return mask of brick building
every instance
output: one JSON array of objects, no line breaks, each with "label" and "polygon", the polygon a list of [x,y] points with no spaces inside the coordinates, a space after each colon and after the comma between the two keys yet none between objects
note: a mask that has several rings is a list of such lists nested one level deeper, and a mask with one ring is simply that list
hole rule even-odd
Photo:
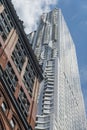
[{"label": "brick building", "polygon": [[34,129],[36,116],[37,106],[37,97],[39,88],[39,84],[43,78],[42,75],[42,71],[38,63],[29,43],[23,28],[22,21],[20,21],[18,17],[10,0],[0,0],[0,130],[30,130]]}]

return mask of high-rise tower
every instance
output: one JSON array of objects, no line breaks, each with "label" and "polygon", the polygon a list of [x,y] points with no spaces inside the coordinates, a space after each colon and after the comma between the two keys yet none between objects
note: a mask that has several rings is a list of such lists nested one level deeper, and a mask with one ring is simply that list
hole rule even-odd
[{"label": "high-rise tower", "polygon": [[[35,130],[86,130],[86,118],[84,105],[83,98],[81,90],[79,74],[78,69],[77,59],[76,56],[75,47],[69,31],[66,24],[60,9],[54,9],[54,10],[48,13],[42,15],[38,29],[34,32],[28,35],[29,40],[31,43],[32,48],[33,48],[38,60],[40,65],[42,66],[43,70],[44,81],[41,85],[41,87],[39,99],[39,105],[36,126]],[[42,107],[41,105],[42,102]]]}]

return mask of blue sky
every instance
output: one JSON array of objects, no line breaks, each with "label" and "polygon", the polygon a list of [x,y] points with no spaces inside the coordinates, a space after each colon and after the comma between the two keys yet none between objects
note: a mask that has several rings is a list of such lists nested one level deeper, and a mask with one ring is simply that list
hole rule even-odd
[{"label": "blue sky", "polygon": [[22,19],[24,22],[25,29],[26,33],[28,33],[36,29],[37,28],[37,24],[39,20],[40,15],[44,12],[47,12],[51,10],[56,7],[62,8],[61,9],[63,14],[66,22],[70,31],[71,34],[76,47],[77,56],[79,68],[81,80],[81,86],[84,98],[86,109],[86,114],[87,112],[87,57],[86,59],[87,52],[86,54],[87,48],[87,14],[87,0],[34,0],[33,2],[30,0],[12,0],[13,3],[18,15],[19,15],[20,19]]},{"label": "blue sky", "polygon": [[87,0],[59,0],[58,7],[60,7],[64,16],[65,20],[67,24],[71,34],[76,47],[76,50],[78,62],[80,74],[81,80],[81,86],[84,98],[86,109],[86,114],[87,112]]}]

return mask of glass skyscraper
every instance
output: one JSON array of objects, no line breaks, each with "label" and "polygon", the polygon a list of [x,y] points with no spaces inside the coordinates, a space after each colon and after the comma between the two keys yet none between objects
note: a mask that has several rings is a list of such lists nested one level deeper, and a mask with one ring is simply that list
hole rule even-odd
[{"label": "glass skyscraper", "polygon": [[41,84],[41,88],[39,93],[38,104],[38,112],[35,130],[87,130],[86,125],[86,117],[83,98],[80,83],[77,60],[76,55],[75,46],[72,39],[69,31],[62,14],[60,9],[54,9],[54,10],[48,13],[42,15],[39,24],[37,31],[33,32],[27,36],[35,53],[40,65],[42,66],[44,79],[42,83]]}]

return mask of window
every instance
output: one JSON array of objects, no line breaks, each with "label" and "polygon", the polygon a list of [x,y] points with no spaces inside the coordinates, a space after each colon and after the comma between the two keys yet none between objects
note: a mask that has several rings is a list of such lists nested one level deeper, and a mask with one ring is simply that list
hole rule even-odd
[{"label": "window", "polygon": [[29,72],[29,76],[31,79],[31,74]]},{"label": "window", "polygon": [[24,51],[21,47],[22,44],[18,39],[18,43],[17,43],[15,48],[12,54],[12,58],[19,72],[20,73],[22,69],[23,65],[25,61],[25,56]]},{"label": "window", "polygon": [[1,12],[1,16],[4,20],[4,17],[2,13]]},{"label": "window", "polygon": [[26,68],[25,73],[23,77],[23,81],[28,92],[31,97],[32,95],[33,86],[35,78],[35,73],[32,66],[30,62],[29,63],[29,60]]},{"label": "window", "polygon": [[0,44],[0,49],[2,46],[0,42]]},{"label": "window", "polygon": [[1,105],[1,107],[4,112],[6,112],[7,107],[5,102],[4,101]]},{"label": "window", "polygon": [[18,102],[22,111],[25,116],[26,118],[29,110],[29,108],[30,104],[22,88],[21,88],[19,93]]},{"label": "window", "polygon": [[0,27],[0,32],[4,31],[3,30],[1,24]]},{"label": "window", "polygon": [[17,76],[16,76],[14,71],[9,61],[6,67],[6,69],[4,73],[4,77],[6,78],[6,81],[8,85],[14,93],[18,80]]},{"label": "window", "polygon": [[[12,27],[12,23],[11,19],[8,18],[8,11],[7,13],[6,9],[1,13],[0,18],[0,32],[2,32],[2,34],[1,35],[4,41],[6,40],[7,36],[12,28],[13,26]],[[2,27],[2,28],[1,29],[1,27]]]},{"label": "window", "polygon": [[16,123],[14,119],[13,118],[10,120],[10,124],[13,129],[15,128]]},{"label": "window", "polygon": [[53,14],[53,23],[56,24],[58,20],[58,12],[55,11]]},{"label": "window", "polygon": [[44,43],[48,43],[50,38],[50,26],[48,24],[45,29],[44,42]]},{"label": "window", "polygon": [[3,32],[2,37],[4,41],[7,39],[7,38],[5,34]]},{"label": "window", "polygon": [[0,130],[5,130],[3,126],[3,124],[0,119]]},{"label": "window", "polygon": [[57,24],[53,24],[52,31],[53,29],[52,33],[53,31],[52,36],[52,40],[56,41],[58,37],[58,28]]}]

